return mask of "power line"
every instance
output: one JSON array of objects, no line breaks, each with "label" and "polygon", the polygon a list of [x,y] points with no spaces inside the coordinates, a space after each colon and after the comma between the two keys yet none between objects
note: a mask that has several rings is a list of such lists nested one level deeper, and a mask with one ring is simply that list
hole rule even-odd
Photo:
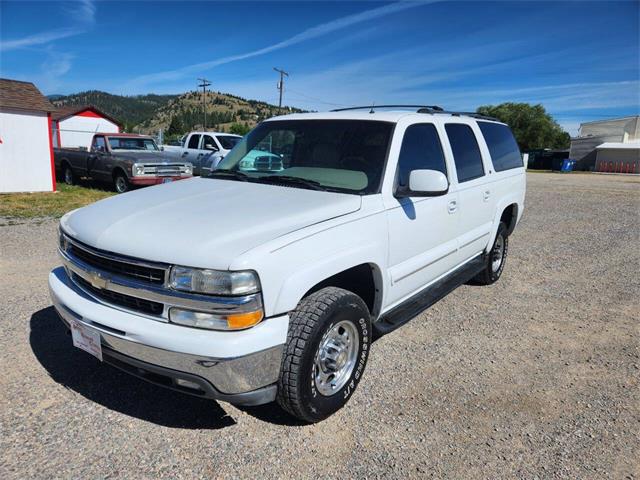
[{"label": "power line", "polygon": [[277,87],[279,91],[279,109],[283,108],[282,107],[282,99],[284,87],[284,76],[289,76],[289,74],[283,70],[273,67],[273,70],[279,73],[280,75],[280,80],[277,86]]},{"label": "power line", "polygon": [[206,114],[206,87],[211,85],[210,81],[204,78],[198,78],[198,79],[201,83],[197,86],[203,88],[203,130],[206,131],[206,119],[207,121]]}]

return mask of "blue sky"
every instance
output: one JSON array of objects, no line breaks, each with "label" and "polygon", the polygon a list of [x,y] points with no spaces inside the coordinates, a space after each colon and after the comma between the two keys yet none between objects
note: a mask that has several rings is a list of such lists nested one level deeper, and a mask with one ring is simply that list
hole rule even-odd
[{"label": "blue sky", "polygon": [[277,104],[275,65],[290,72],[285,91],[285,103],[307,109],[325,110],[353,104],[410,103],[438,104],[450,109],[473,110],[479,105],[508,101],[542,103],[572,135],[580,122],[640,113],[640,2],[458,2],[233,2],[51,2],[0,2],[0,76],[32,81],[46,94],[66,94],[95,88],[117,94],[176,93],[194,89],[197,76],[210,79],[215,89]]}]

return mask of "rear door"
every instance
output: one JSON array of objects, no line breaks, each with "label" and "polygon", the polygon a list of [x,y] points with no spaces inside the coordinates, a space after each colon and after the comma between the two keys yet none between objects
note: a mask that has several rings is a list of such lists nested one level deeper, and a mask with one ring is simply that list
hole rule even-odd
[{"label": "rear door", "polygon": [[465,262],[484,250],[491,234],[493,222],[494,200],[488,181],[489,166],[482,154],[478,142],[479,132],[475,123],[470,120],[460,118],[453,121],[446,121],[444,126],[449,147],[455,166],[455,171],[458,187],[458,203],[459,213],[458,234],[458,254],[457,259],[459,263]]},{"label": "rear door", "polygon": [[191,134],[187,139],[185,143],[183,152],[181,158],[183,161],[192,163],[195,169],[198,160],[198,156],[201,152],[200,153],[201,134]]},{"label": "rear door", "polygon": [[[391,284],[385,303],[391,307],[417,292],[455,267],[457,255],[457,238],[458,226],[457,193],[455,183],[451,182],[451,165],[447,163],[441,140],[441,131],[436,123],[422,122],[408,125],[403,134],[396,170],[395,187],[407,185],[411,171],[417,169],[439,170],[449,178],[449,191],[443,196],[398,198],[390,195],[385,197],[385,202],[389,228],[389,273]],[[396,132],[401,131],[403,121],[396,126]]]}]

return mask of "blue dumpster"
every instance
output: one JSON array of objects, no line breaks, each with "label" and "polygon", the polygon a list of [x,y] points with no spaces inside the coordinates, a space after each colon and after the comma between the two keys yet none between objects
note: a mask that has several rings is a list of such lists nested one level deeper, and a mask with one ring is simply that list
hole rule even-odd
[{"label": "blue dumpster", "polygon": [[564,159],[562,163],[561,170],[561,172],[569,172],[573,171],[573,169],[576,163],[576,161],[572,159]]}]

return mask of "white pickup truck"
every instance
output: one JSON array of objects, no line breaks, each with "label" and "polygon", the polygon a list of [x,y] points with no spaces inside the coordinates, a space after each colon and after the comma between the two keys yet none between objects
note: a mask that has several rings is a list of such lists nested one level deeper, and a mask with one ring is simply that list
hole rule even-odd
[{"label": "white pickup truck", "polygon": [[[271,119],[258,125],[226,157],[212,176],[162,185],[103,200],[65,215],[60,222],[59,248],[63,265],[50,273],[49,286],[54,306],[72,334],[74,345],[133,375],[186,393],[250,406],[276,401],[291,414],[307,422],[320,421],[344,406],[361,380],[374,338],[399,327],[464,282],[491,284],[501,276],[507,256],[509,238],[524,211],[525,173],[519,149],[508,126],[494,119],[428,107],[350,110],[322,113],[294,114]],[[281,163],[252,163],[244,172],[243,159],[263,154],[266,143]]]},{"label": "white pickup truck", "polygon": [[192,132],[182,137],[181,142],[181,146],[175,146],[167,145],[163,146],[164,151],[174,155],[179,159],[183,161],[192,163],[194,170],[194,175],[200,175],[204,176],[210,173],[211,170],[215,168],[221,159],[243,138],[239,135],[216,132]]}]

